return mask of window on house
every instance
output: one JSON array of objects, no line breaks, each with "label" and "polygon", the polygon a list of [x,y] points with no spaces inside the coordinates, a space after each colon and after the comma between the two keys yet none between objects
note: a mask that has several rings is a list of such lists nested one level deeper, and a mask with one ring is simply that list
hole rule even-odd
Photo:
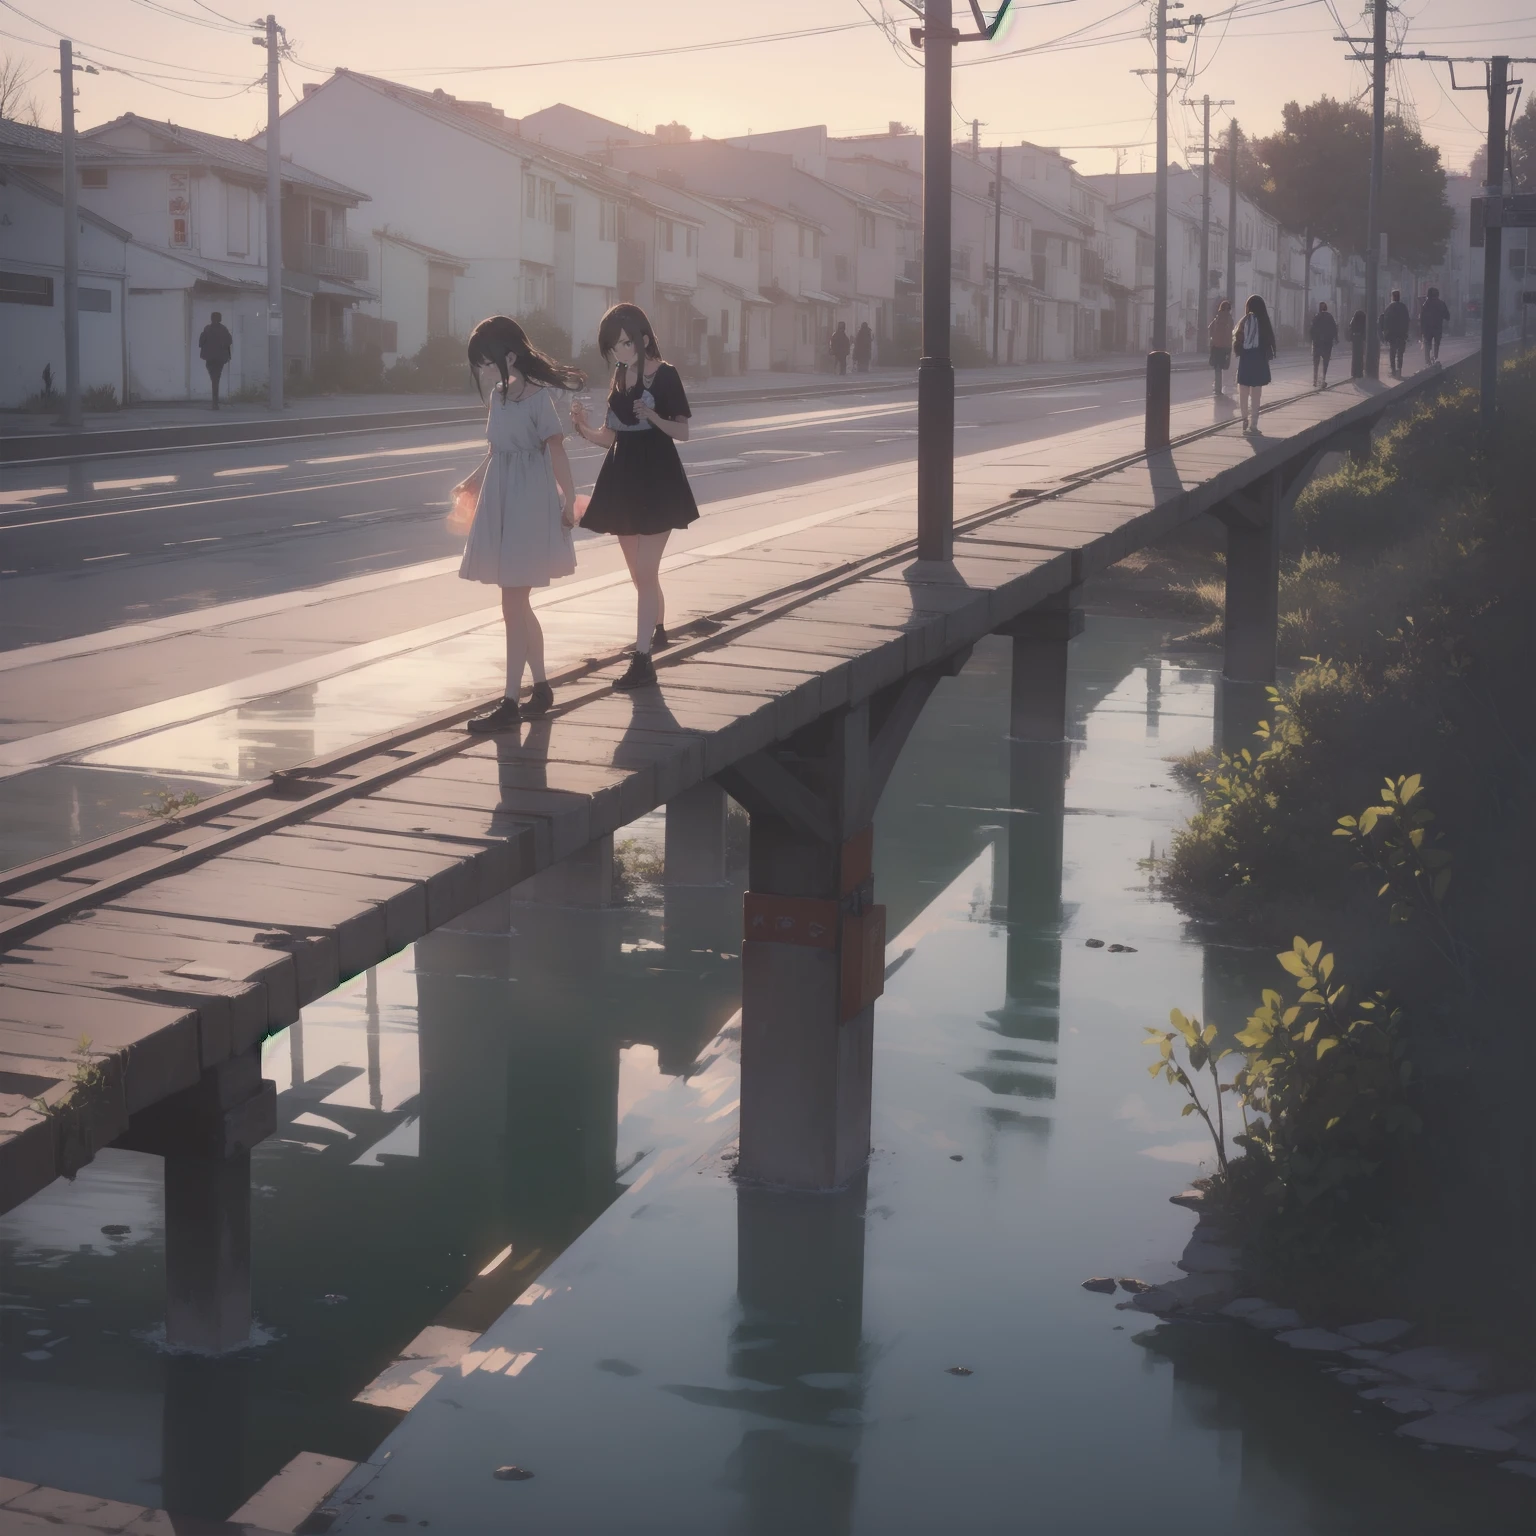
[{"label": "window on house", "polygon": [[103,168],[83,168],[80,172],[80,184],[81,188],[104,189],[108,184],[108,171]]},{"label": "window on house", "polygon": [[720,313],[720,334],[723,340],[729,341],[731,328],[730,323],[730,309],[722,309]]},{"label": "window on house", "polygon": [[1014,216],[1012,220],[1012,245],[1015,250],[1028,249],[1029,232],[1026,220]]},{"label": "window on house", "polygon": [[243,256],[249,254],[250,242],[250,209],[251,201],[249,188],[226,183],[225,190],[227,223],[226,250],[230,256]]},{"label": "window on house", "polygon": [[802,311],[799,316],[799,333],[801,342],[806,344],[809,340],[809,320],[807,315]]},{"label": "window on house", "polygon": [[872,249],[876,244],[876,222],[873,215],[860,213],[859,221],[860,245]]},{"label": "window on house", "polygon": [[555,204],[555,228],[557,232],[570,233],[573,227],[573,213],[571,199],[558,199]]},{"label": "window on house", "polygon": [[310,210],[310,243],[321,247],[328,244],[329,224],[328,212],[325,208],[312,206]]},{"label": "window on house", "polygon": [[694,258],[697,254],[698,230],[692,226],[685,226],[686,238],[685,248],[687,256]]},{"label": "window on house", "polygon": [[615,203],[606,200],[600,203],[599,232],[599,239],[608,242],[616,241],[618,234],[618,209]]},{"label": "window on house", "polygon": [[0,271],[0,303],[30,305],[52,307],[54,300],[54,279],[49,276]]},{"label": "window on house", "polygon": [[524,215],[527,219],[547,223],[554,223],[554,200],[555,184],[551,180],[525,173],[524,180]]},{"label": "window on house", "polygon": [[846,281],[848,274],[848,259],[845,255],[839,254],[835,260],[836,276],[839,281]]},{"label": "window on house", "polygon": [[742,227],[738,226],[734,231],[734,256],[739,259],[746,256],[746,239],[747,231]]},{"label": "window on house", "polygon": [[79,287],[78,292],[78,303],[80,311],[86,312],[112,313],[112,294],[110,289]]},{"label": "window on house", "polygon": [[668,219],[660,221],[663,249],[669,252],[674,250],[674,223]]}]

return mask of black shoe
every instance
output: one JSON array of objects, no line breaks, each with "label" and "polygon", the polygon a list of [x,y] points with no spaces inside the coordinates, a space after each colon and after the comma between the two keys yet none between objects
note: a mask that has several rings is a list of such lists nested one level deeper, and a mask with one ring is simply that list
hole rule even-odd
[{"label": "black shoe", "polygon": [[516,729],[522,721],[522,715],[517,701],[504,697],[497,706],[485,714],[472,717],[467,721],[466,728],[471,734],[484,735],[500,733]]},{"label": "black shoe", "polygon": [[547,713],[552,707],[554,702],[552,688],[548,681],[535,683],[532,688],[529,699],[521,705],[521,713],[524,718],[537,718]]},{"label": "black shoe", "polygon": [[671,642],[663,625],[658,623],[653,631],[652,644],[652,652],[667,648]]},{"label": "black shoe", "polygon": [[655,670],[649,654],[637,652],[632,656],[629,667],[625,674],[613,684],[614,688],[620,691],[632,691],[655,685],[657,681]]}]

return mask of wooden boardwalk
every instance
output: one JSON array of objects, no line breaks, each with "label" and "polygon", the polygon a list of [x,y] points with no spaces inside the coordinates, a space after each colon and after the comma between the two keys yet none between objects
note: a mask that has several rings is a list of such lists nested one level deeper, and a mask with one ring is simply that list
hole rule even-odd
[{"label": "wooden boardwalk", "polygon": [[[627,587],[603,589],[558,605],[566,649],[611,651],[556,677],[558,711],[511,737],[468,738],[460,710],[213,799],[183,816],[0,875],[0,1205],[8,1209],[115,1141],[153,1147],[133,1129],[163,1101],[192,1092],[224,1063],[247,1059],[263,1037],[292,1023],[303,1006],[453,918],[715,775],[728,774],[819,719],[951,663],[983,636],[1008,626],[1183,522],[1210,510],[1258,525],[1327,449],[1349,444],[1448,368],[1381,391],[1350,385],[1279,401],[1264,414],[1264,436],[1244,439],[1232,424],[1199,430],[1150,458],[1139,452],[1139,421],[1089,438],[1031,444],[968,465],[957,477],[953,564],[914,561],[915,506],[908,495],[687,565],[668,576],[668,601],[683,642],[658,657],[661,687],[632,696],[611,691],[624,663],[615,652],[633,604]],[[226,1153],[262,1135],[249,1083],[223,1103]]]}]

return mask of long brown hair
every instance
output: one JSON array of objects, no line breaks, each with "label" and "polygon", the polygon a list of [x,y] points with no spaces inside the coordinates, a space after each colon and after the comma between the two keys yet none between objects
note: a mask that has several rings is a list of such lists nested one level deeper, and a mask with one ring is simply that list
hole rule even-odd
[{"label": "long brown hair", "polygon": [[495,365],[501,377],[501,388],[505,399],[510,387],[509,364],[525,378],[533,382],[568,390],[580,390],[586,383],[586,375],[574,366],[555,360],[534,346],[519,323],[504,314],[484,319],[475,327],[468,341],[468,360],[480,391],[479,367],[487,364]]}]

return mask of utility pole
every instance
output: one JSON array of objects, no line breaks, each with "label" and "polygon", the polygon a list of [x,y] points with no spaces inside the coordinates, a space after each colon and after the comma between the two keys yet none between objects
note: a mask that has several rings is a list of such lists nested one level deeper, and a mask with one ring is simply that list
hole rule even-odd
[{"label": "utility pole", "polygon": [[[1167,349],[1168,228],[1168,10],[1183,8],[1183,0],[1156,0],[1156,149],[1154,231],[1154,287],[1151,348],[1147,357],[1145,443],[1148,449],[1166,448],[1169,442],[1171,395],[1171,358]],[[1190,18],[1198,26],[1201,17]]]},{"label": "utility pole", "polygon": [[1000,268],[1003,168],[1003,148],[1000,142],[996,148],[996,158],[994,188],[994,245],[992,311],[992,359],[995,366],[1000,362],[999,348],[1001,283]]},{"label": "utility pole", "polygon": [[71,41],[62,39],[59,44],[61,88],[61,129],[63,161],[63,263],[65,404],[61,422],[66,428],[77,429],[83,425],[80,375],[78,175],[76,169],[75,143],[74,66]]},{"label": "utility pole", "polygon": [[950,356],[951,213],[951,76],[956,33],[952,23],[952,0],[926,0],[922,33],[924,57],[924,120],[922,354],[918,366],[918,558],[946,562],[953,557],[954,372]]},{"label": "utility pole", "polygon": [[1387,55],[1386,22],[1388,0],[1373,0],[1372,69],[1372,131],[1366,253],[1366,285],[1365,302],[1367,325],[1365,368],[1368,377],[1379,377],[1380,344],[1379,319],[1380,212],[1384,149],[1384,123]]},{"label": "utility pole", "polygon": [[1231,303],[1233,320],[1237,320],[1239,313],[1236,302],[1237,295],[1236,256],[1238,196],[1238,159],[1240,140],[1238,123],[1234,117],[1229,126],[1228,229],[1226,272],[1226,296]]},{"label": "utility pole", "polygon": [[1203,156],[1201,185],[1202,189],[1201,200],[1202,214],[1200,244],[1200,275],[1199,279],[1201,336],[1196,338],[1198,346],[1209,320],[1209,277],[1211,202],[1210,184],[1211,162],[1210,130],[1211,120],[1211,99],[1207,93],[1203,98]]},{"label": "utility pole", "polygon": [[973,159],[979,159],[980,146],[979,137],[980,120],[974,118],[971,122],[971,154]]},{"label": "utility pole", "polygon": [[[1496,418],[1502,241],[1502,210],[1497,217],[1485,220],[1480,374],[1481,424],[1485,432],[1493,430]],[[1488,135],[1483,208],[1486,213],[1500,208],[1503,194],[1506,141],[1506,105],[1510,59],[1506,56],[1495,56],[1488,63]]]},{"label": "utility pole", "polygon": [[265,45],[267,52],[267,187],[266,210],[268,287],[268,365],[269,375],[268,404],[271,411],[282,411],[284,404],[282,245],[279,60],[279,28],[274,16],[269,14],[265,20]]}]

